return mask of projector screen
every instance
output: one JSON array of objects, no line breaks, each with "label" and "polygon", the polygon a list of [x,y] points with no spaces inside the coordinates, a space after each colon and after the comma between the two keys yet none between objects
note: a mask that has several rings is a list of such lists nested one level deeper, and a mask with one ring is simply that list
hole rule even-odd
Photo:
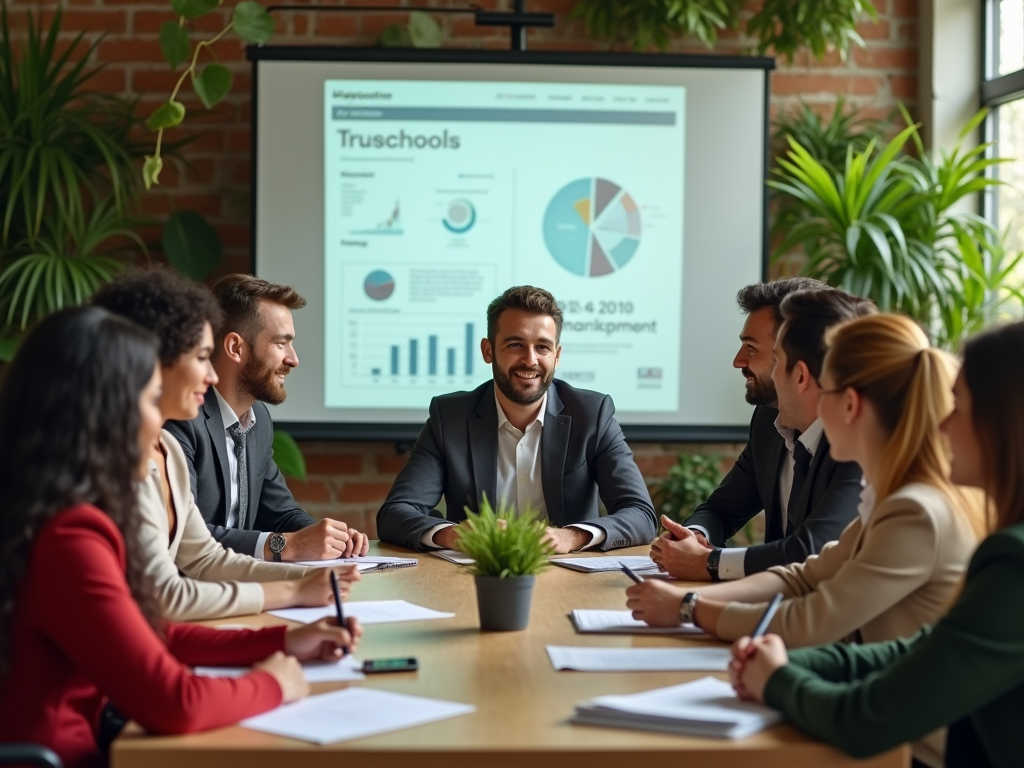
[{"label": "projector screen", "polygon": [[287,377],[288,400],[273,411],[275,420],[300,437],[414,438],[435,395],[473,388],[492,377],[480,354],[488,303],[511,285],[532,284],[553,292],[563,309],[562,356],[556,377],[613,396],[619,421],[630,439],[738,439],[745,433],[751,411],[743,399],[744,378],[732,367],[742,320],[734,300],[738,288],[765,277],[765,145],[769,60],[740,58],[281,48],[253,48],[253,263],[257,276],[296,287],[309,303],[294,314],[300,366]]}]

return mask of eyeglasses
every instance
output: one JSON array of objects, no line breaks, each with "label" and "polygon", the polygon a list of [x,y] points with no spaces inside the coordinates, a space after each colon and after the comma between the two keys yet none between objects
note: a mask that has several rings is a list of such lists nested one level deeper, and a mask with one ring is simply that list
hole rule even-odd
[{"label": "eyeglasses", "polygon": [[842,393],[846,391],[850,387],[843,387],[841,388],[837,388],[825,390],[819,390],[818,397],[830,394]]}]

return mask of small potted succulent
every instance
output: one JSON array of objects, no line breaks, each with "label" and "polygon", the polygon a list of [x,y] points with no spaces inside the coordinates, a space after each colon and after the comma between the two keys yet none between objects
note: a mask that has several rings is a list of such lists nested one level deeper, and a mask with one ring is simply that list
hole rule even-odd
[{"label": "small potted succulent", "polygon": [[538,519],[536,511],[528,509],[518,515],[511,508],[499,507],[497,513],[485,497],[478,514],[466,509],[467,521],[462,525],[458,545],[463,552],[475,560],[468,570],[475,578],[479,616],[481,629],[503,631],[525,629],[528,624],[533,588],[537,574],[548,565],[548,557],[554,551],[545,540],[546,524]]}]

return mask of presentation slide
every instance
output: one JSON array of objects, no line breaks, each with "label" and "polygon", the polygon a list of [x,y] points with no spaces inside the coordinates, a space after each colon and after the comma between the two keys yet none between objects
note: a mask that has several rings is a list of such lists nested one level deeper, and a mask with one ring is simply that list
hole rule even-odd
[{"label": "presentation slide", "polygon": [[440,82],[332,79],[324,81],[324,398],[327,408],[420,408],[437,392],[473,388],[489,373],[481,360],[480,341],[486,334],[483,308],[507,287],[529,282],[555,294],[564,313],[563,362],[556,375],[577,386],[614,393],[618,409],[635,412],[677,411],[682,360],[678,340],[684,259],[685,87],[533,82]]}]

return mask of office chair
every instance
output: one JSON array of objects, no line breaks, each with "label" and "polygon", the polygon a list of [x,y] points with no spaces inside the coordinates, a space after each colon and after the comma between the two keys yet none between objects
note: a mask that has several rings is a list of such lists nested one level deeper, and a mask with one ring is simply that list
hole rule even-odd
[{"label": "office chair", "polygon": [[21,766],[31,766],[35,768],[63,768],[63,764],[60,758],[50,749],[36,744],[24,743],[10,743],[8,744],[0,744],[0,766],[14,765]]}]

